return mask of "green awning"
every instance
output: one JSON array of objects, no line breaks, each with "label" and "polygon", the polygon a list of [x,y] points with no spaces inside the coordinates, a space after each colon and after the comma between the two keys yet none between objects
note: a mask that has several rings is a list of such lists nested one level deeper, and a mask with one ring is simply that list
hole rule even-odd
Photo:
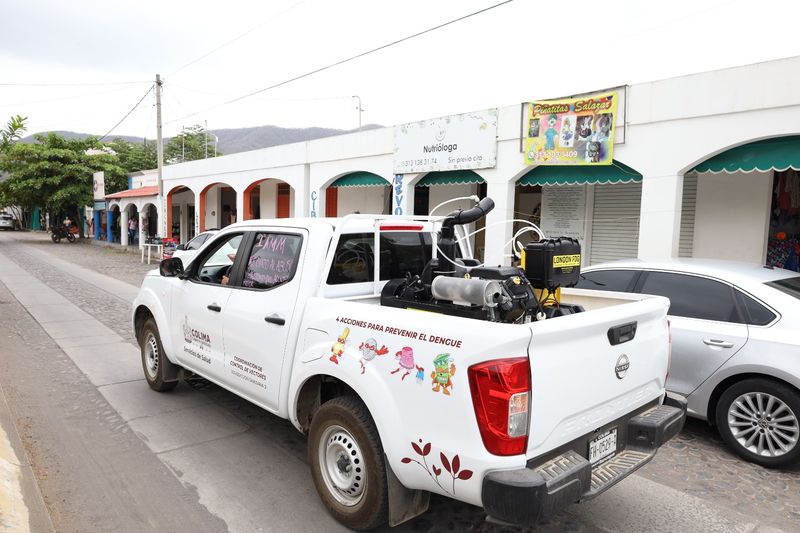
[{"label": "green awning", "polygon": [[642,174],[615,160],[609,165],[601,165],[593,166],[565,165],[561,166],[541,165],[533,168],[524,175],[517,181],[518,185],[528,186],[598,184],[611,184],[637,182],[642,182]]},{"label": "green awning", "polygon": [[439,171],[431,172],[424,176],[420,181],[416,183],[416,186],[432,186],[449,185],[472,184],[477,184],[484,183],[484,179],[476,173],[470,170],[453,170],[451,171]]},{"label": "green awning", "polygon": [[697,165],[693,170],[699,173],[703,172],[718,173],[725,172],[729,173],[759,171],[783,171],[791,168],[800,171],[800,135],[772,138],[754,142],[732,148],[714,156]]},{"label": "green awning", "polygon": [[358,171],[342,176],[333,182],[329,187],[364,187],[385,186],[389,186],[390,184],[387,180],[375,174],[368,172]]}]

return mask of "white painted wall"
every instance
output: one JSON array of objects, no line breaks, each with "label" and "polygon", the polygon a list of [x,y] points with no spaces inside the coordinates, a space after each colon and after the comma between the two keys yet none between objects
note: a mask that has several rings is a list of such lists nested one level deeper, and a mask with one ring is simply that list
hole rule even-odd
[{"label": "white painted wall", "polygon": [[735,260],[761,263],[765,262],[771,200],[772,173],[752,172],[753,173],[717,174],[702,174],[698,175],[697,194],[697,202],[694,237],[693,257]]},{"label": "white painted wall", "polygon": [[213,186],[206,192],[205,211],[205,228],[220,228],[221,212],[221,203],[220,186]]},{"label": "white painted wall", "polygon": [[338,200],[337,211],[338,216],[343,216],[358,211],[362,214],[384,214],[384,204],[386,195],[390,194],[391,188],[388,186],[383,187],[375,186],[370,187],[338,187],[337,200]]},{"label": "white painted wall", "polygon": [[277,209],[277,181],[271,180],[260,183],[260,218],[275,218]]}]

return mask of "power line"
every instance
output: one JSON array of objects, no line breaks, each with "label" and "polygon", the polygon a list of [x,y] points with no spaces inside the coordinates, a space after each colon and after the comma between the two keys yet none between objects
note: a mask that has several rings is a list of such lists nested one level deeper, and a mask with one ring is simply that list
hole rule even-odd
[{"label": "power line", "polygon": [[300,0],[274,16],[239,35],[229,40],[208,52],[191,61],[180,67],[166,76],[168,78],[176,74],[182,70],[202,60],[223,48],[237,41],[267,24],[279,18],[306,1],[308,0]]},{"label": "power line", "polygon": [[179,118],[166,123],[169,124],[239,101],[267,91],[313,75],[390,47],[445,27],[486,12],[512,2],[514,0],[506,0],[504,1],[427,29],[407,36],[361,53],[316,69],[283,81],[264,88],[232,99],[222,103],[188,115]]},{"label": "power line", "polygon": [[102,141],[106,137],[113,131],[133,112],[153,89],[152,85],[148,90],[136,104],[126,113],[124,117],[111,128],[108,132],[98,139],[98,141]]},{"label": "power line", "polygon": [[94,96],[115,93],[128,90],[128,87],[117,88],[108,90],[92,92],[47,99],[34,101],[20,102],[8,104],[4,103],[0,104],[0,108],[14,107],[39,104],[56,102],[60,101],[84,98]]},{"label": "power line", "polygon": [[[349,95],[342,95],[340,96],[327,96],[304,98],[259,98],[258,101],[281,102],[300,102],[323,101],[349,99],[353,97]],[[218,96],[226,98],[234,98],[234,95],[191,88],[174,84],[173,82],[170,87],[175,89],[179,89],[185,91],[214,96]]]},{"label": "power line", "polygon": [[140,81],[109,82],[87,83],[80,82],[76,83],[8,83],[0,82],[0,86],[36,87],[52,87],[75,86],[100,86],[123,85],[128,85],[148,83],[150,82],[144,80]]}]

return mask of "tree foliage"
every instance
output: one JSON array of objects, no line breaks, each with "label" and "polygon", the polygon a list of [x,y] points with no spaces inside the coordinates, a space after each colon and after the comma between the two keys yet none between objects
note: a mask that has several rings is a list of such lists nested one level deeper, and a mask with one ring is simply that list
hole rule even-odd
[{"label": "tree foliage", "polygon": [[25,121],[26,122],[28,118],[17,115],[10,118],[9,119],[6,126],[0,130],[0,154],[8,150],[15,141],[19,140],[26,129]]},{"label": "tree foliage", "polygon": [[[198,124],[186,128],[178,135],[170,139],[166,147],[164,157],[166,162],[171,163],[176,163],[201,159],[208,157],[214,157],[215,152],[214,147],[214,137],[210,134],[207,135],[204,127]],[[217,151],[216,156],[223,155]]]},{"label": "tree foliage", "polygon": [[0,157],[0,167],[9,172],[10,176],[2,185],[0,192],[0,203],[13,204],[28,207],[40,206],[55,210],[74,211],[83,206],[91,204],[93,199],[92,184],[92,173],[100,171],[105,172],[106,194],[126,189],[127,177],[116,156],[102,151],[102,145],[93,137],[85,139],[66,139],[54,133],[46,135],[37,135],[35,144],[14,143]]},{"label": "tree foliage", "polygon": [[129,142],[121,138],[117,138],[107,145],[116,153],[120,167],[128,173],[157,168],[157,146],[155,141],[146,141],[142,143],[137,143]]}]

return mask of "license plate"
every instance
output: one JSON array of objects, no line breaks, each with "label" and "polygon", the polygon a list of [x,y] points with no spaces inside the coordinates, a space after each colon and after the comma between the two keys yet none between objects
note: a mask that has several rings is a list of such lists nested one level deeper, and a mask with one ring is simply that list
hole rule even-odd
[{"label": "license plate", "polygon": [[617,448],[617,428],[614,428],[589,441],[589,462],[593,465],[606,458],[614,455]]}]

